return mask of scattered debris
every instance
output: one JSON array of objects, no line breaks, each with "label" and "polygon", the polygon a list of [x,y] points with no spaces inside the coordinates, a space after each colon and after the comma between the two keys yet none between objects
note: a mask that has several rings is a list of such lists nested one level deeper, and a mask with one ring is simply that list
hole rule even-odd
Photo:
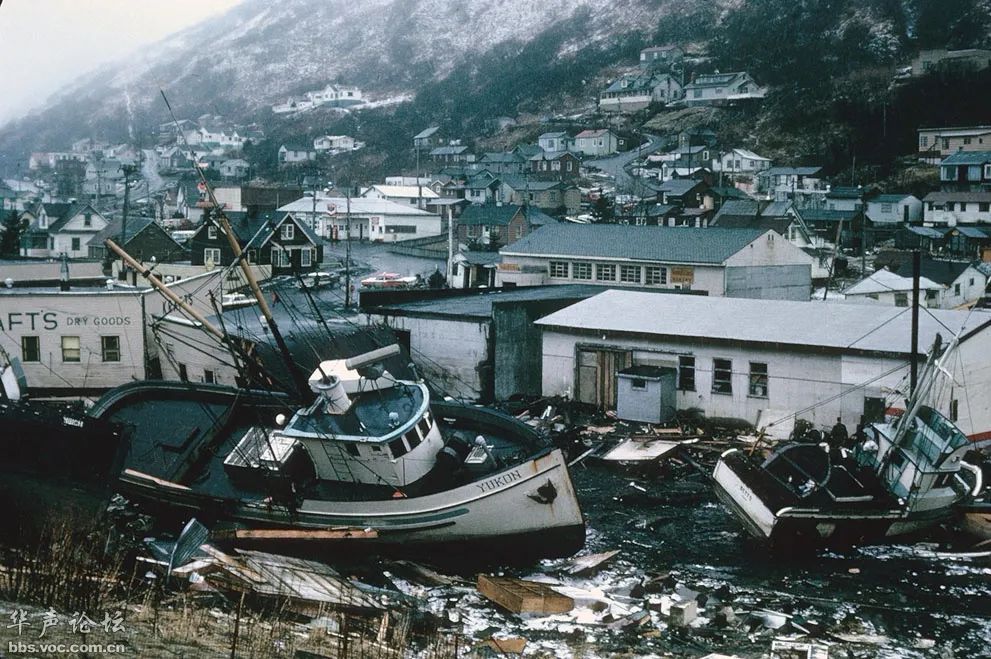
[{"label": "scattered debris", "polygon": [[524,613],[533,613],[545,615],[570,612],[574,607],[574,600],[570,597],[560,594],[545,584],[537,582],[505,577],[498,577],[480,574],[477,583],[477,589],[484,596],[508,611],[519,614]]},{"label": "scattered debris", "polygon": [[481,644],[501,654],[523,654],[528,641],[524,638],[513,637],[503,638],[497,638],[493,636]]},{"label": "scattered debris", "polygon": [[687,601],[672,604],[670,608],[669,619],[672,626],[679,627],[687,627],[697,618],[698,612],[698,605],[696,600],[692,599]]},{"label": "scattered debris", "polygon": [[781,638],[777,638],[772,641],[771,652],[771,659],[828,659],[829,655],[829,646],[817,643]]},{"label": "scattered debris", "polygon": [[567,573],[573,575],[587,574],[592,572],[600,567],[620,553],[620,550],[612,550],[610,551],[582,556],[576,558],[571,561],[571,565],[566,570]]}]

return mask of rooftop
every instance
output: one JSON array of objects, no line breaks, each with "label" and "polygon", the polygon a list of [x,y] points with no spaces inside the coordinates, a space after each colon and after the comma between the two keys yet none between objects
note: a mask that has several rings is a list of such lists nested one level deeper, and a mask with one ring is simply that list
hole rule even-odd
[{"label": "rooftop", "polygon": [[[807,302],[715,297],[675,296],[638,291],[610,290],[537,320],[536,324],[544,327],[601,332],[613,332],[666,337],[687,341],[694,339],[729,341],[736,343],[772,344],[809,348],[830,348],[842,351],[911,354],[911,308],[848,304],[836,302]],[[963,338],[991,323],[991,313],[924,309],[919,317],[919,347],[931,345],[938,332],[946,339],[958,328],[965,327]]]},{"label": "rooftop", "polygon": [[[866,277],[843,291],[845,295],[855,296],[894,292],[911,292],[913,288],[913,281],[911,273],[907,277],[890,271],[886,269],[881,269]],[[924,277],[920,277],[920,290],[942,290],[943,286]],[[912,264],[908,264],[910,271]]]},{"label": "rooftop", "polygon": [[[971,261],[944,261],[923,257],[920,262],[920,273],[921,277],[946,286],[950,285],[964,272],[971,266]],[[901,276],[911,278],[913,274],[913,267],[911,262],[904,262],[896,273]]]},{"label": "rooftop", "polygon": [[603,287],[598,285],[574,284],[525,287],[509,289],[472,289],[468,294],[448,295],[406,302],[399,302],[368,307],[366,312],[370,314],[389,315],[405,315],[491,319],[493,306],[497,303],[515,303],[541,300],[580,299],[589,298],[602,292]]},{"label": "rooftop", "polygon": [[766,232],[755,229],[736,229],[611,225],[583,225],[562,223],[545,226],[501,250],[501,254],[604,258],[637,261],[720,264]]},{"label": "rooftop", "polygon": [[[349,199],[342,197],[330,197],[318,196],[316,200],[316,213],[326,214],[330,209],[337,214],[343,214],[347,212],[349,207],[351,214],[362,215],[374,214],[379,215],[398,215],[407,216],[416,215],[427,216],[432,214],[414,207],[379,198],[353,197]],[[304,197],[281,207],[277,210],[296,214],[313,212],[313,197]]]},{"label": "rooftop", "polygon": [[950,165],[982,165],[987,163],[991,163],[991,151],[958,151],[942,160],[941,165],[945,166]]}]

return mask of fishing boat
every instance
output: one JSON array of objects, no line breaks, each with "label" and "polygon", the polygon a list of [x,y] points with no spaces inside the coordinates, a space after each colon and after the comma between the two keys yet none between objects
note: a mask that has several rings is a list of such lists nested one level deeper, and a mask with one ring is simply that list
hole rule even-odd
[{"label": "fishing boat", "polygon": [[421,285],[422,281],[421,277],[417,275],[411,275],[403,276],[397,273],[382,272],[362,279],[360,283],[364,288],[375,289],[410,288]]},{"label": "fishing boat", "polygon": [[381,364],[400,350],[395,345],[343,360],[323,361],[307,381],[315,400],[294,410],[287,395],[221,386],[163,382],[135,382],[108,392],[89,412],[94,418],[124,427],[128,448],[118,488],[128,499],[152,511],[227,525],[234,537],[253,544],[298,543],[308,548],[391,549],[407,553],[441,544],[490,552],[506,549],[519,556],[568,556],[583,547],[585,530],[582,514],[563,454],[529,426],[494,410],[433,399],[425,383],[394,378]]},{"label": "fishing boat", "polygon": [[880,423],[869,424],[858,433],[851,450],[798,441],[785,441],[765,456],[762,452],[731,449],[722,454],[713,474],[716,493],[751,535],[774,544],[834,544],[882,542],[925,529],[952,518],[958,505],[969,501],[982,490],[981,471],[963,458],[979,444],[970,441],[950,420],[923,402],[929,398],[956,342],[941,352],[938,337],[903,414]]}]

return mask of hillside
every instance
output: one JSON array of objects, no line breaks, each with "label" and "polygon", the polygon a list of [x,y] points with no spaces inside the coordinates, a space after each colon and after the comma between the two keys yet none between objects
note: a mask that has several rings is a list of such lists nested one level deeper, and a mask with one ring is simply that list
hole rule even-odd
[{"label": "hillside", "polygon": [[[179,117],[195,117],[207,111],[241,122],[259,121],[273,139],[315,131],[350,132],[369,143],[361,167],[369,171],[406,164],[406,149],[396,149],[427,124],[439,123],[452,135],[493,139],[498,116],[536,122],[545,116],[592,109],[598,90],[616,70],[635,65],[638,50],[647,45],[672,42],[687,45],[696,62],[691,72],[744,69],[773,90],[763,106],[709,120],[730,138],[790,159],[838,163],[857,155],[863,163],[880,162],[902,152],[918,123],[985,121],[970,80],[930,80],[892,89],[891,73],[922,47],[977,47],[988,44],[991,6],[987,0],[720,0],[709,3],[684,0],[498,0],[469,4],[454,0],[291,0],[279,3],[247,0],[227,14],[165,40],[123,64],[93,73],[65,90],[47,109],[0,129],[0,151],[7,163],[20,162],[33,150],[59,149],[82,136],[147,142],[167,115],[158,90],[165,89]],[[357,85],[375,99],[409,93],[413,101],[343,117],[326,112],[286,120],[271,113],[270,104],[331,82]]]}]

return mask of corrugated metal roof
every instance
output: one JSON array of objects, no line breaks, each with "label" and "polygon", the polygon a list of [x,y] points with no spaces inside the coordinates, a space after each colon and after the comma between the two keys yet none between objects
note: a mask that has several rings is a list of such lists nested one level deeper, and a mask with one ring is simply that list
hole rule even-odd
[{"label": "corrugated metal roof", "polygon": [[924,199],[925,202],[936,202],[938,203],[950,201],[955,202],[970,202],[987,203],[991,202],[991,192],[979,192],[981,191],[971,192],[964,191],[956,192],[944,192],[938,191],[929,193]]},{"label": "corrugated metal roof", "polygon": [[701,263],[720,264],[767,232],[755,229],[735,229],[614,225],[580,225],[564,223],[545,226],[500,251],[504,255],[588,257],[593,258],[608,258],[675,263]]},{"label": "corrugated metal roof", "polygon": [[[536,325],[568,329],[631,333],[687,339],[712,339],[761,344],[772,343],[815,348],[910,354],[911,308],[829,302],[806,302],[715,297],[675,296],[647,292],[611,290],[537,320]],[[925,309],[919,316],[919,346],[930,346],[939,332],[947,341],[952,331],[965,326],[966,333],[991,323],[991,313],[982,311],[969,312]]]},{"label": "corrugated metal roof", "polygon": [[509,290],[501,289],[474,289],[461,295],[447,295],[433,299],[394,303],[375,307],[369,307],[366,312],[370,315],[392,315],[399,314],[408,315],[446,317],[458,317],[485,320],[491,318],[493,305],[499,302],[522,302],[542,300],[588,298],[601,293],[604,289],[602,285],[584,284],[521,287]]},{"label": "corrugated metal roof", "polygon": [[947,157],[941,163],[941,165],[981,165],[987,163],[991,163],[991,151],[959,151]]}]

